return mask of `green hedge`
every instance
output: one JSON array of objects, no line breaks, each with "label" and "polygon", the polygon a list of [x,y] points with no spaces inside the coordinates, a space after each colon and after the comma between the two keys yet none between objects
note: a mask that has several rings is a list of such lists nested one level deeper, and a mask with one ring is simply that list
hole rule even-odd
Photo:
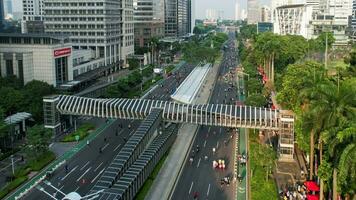
[{"label": "green hedge", "polygon": [[15,179],[2,188],[1,187],[0,194],[0,199],[2,199],[9,193],[15,189],[20,185],[25,182],[28,178],[27,176],[21,176],[23,177],[19,177]]},{"label": "green hedge", "polygon": [[27,175],[32,171],[39,171],[46,166],[56,158],[55,154],[50,151],[46,151],[48,152],[43,153],[39,158],[31,161],[25,166],[18,168],[15,172],[14,180],[10,182],[0,190],[0,199],[1,199],[11,192],[28,179]]},{"label": "green hedge", "polygon": [[56,158],[55,154],[49,150],[41,155],[39,159],[34,160],[30,161],[28,165],[31,169],[31,171],[39,171],[46,166]]},{"label": "green hedge", "polygon": [[86,123],[82,125],[77,129],[78,130],[74,132],[65,136],[62,140],[62,142],[72,142],[76,141],[75,136],[78,135],[79,135],[79,140],[81,140],[88,136],[90,131],[95,129],[95,127],[94,125],[89,123]]},{"label": "green hedge", "polygon": [[251,132],[249,140],[250,150],[250,167],[252,172],[251,175],[251,181],[250,185],[251,189],[251,199],[254,200],[264,199],[265,200],[273,200],[278,199],[278,195],[277,186],[273,178],[270,178],[271,174],[268,175],[268,181],[266,178],[268,167],[272,167],[270,169],[272,172],[274,167],[274,162],[277,158],[276,154],[273,149],[264,144],[259,144],[258,134],[257,130],[255,133]]},{"label": "green hedge", "polygon": [[170,65],[165,67],[165,71],[167,74],[171,72],[172,72],[175,67],[174,65]]}]

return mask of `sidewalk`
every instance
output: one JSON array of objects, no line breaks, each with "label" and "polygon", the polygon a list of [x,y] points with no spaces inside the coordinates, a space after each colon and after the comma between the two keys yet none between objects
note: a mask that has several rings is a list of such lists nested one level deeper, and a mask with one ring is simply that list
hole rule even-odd
[{"label": "sidewalk", "polygon": [[[170,199],[178,182],[179,178],[184,166],[185,161],[187,157],[199,127],[198,125],[188,124],[183,124],[179,130],[177,137],[175,141],[170,150],[169,156],[163,165],[152,185],[145,199],[150,200],[166,200]],[[207,76],[206,79],[195,100],[195,104],[200,104],[207,103],[210,98],[212,92],[211,88],[214,88],[215,82],[217,76],[220,63],[219,64],[215,64],[211,71]]]}]

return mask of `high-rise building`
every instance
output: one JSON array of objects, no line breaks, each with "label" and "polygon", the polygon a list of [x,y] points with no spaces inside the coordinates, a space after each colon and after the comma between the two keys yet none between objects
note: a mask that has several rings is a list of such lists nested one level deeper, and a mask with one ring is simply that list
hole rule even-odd
[{"label": "high-rise building", "polygon": [[45,32],[55,34],[67,34],[71,35],[71,40],[74,50],[78,49],[91,50],[94,59],[103,59],[106,67],[110,66],[114,70],[124,65],[127,56],[134,53],[134,31],[133,8],[133,0],[100,0],[92,1],[70,0],[65,1],[59,0],[44,0],[44,11],[45,15],[44,20],[45,28]]},{"label": "high-rise building", "polygon": [[3,3],[4,0],[0,0],[0,31],[2,29],[4,21],[5,16],[4,13],[4,3],[3,5],[4,1]]},{"label": "high-rise building", "polygon": [[217,20],[218,18],[218,11],[214,9],[207,9],[206,12],[206,19],[211,20]]},{"label": "high-rise building", "polygon": [[265,5],[261,7],[261,18],[260,22],[271,22],[271,9],[267,6]]},{"label": "high-rise building", "polygon": [[256,24],[260,19],[260,9],[258,0],[248,0],[247,3],[247,23],[250,24]]},{"label": "high-rise building", "polygon": [[13,11],[12,0],[4,0],[4,13],[5,17],[13,14]]},{"label": "high-rise building", "polygon": [[245,20],[247,17],[247,13],[245,9],[242,9],[241,12],[241,20]]},{"label": "high-rise building", "polygon": [[193,0],[193,3],[192,0],[189,0],[187,1],[188,5],[188,20],[187,24],[188,28],[187,29],[188,33],[192,33],[194,28],[193,19],[194,18],[193,15],[194,14],[193,11],[194,7],[191,5],[194,4],[195,1]]},{"label": "high-rise building", "polygon": [[240,8],[238,2],[236,2],[235,5],[235,17],[234,15],[235,19],[236,20],[240,20],[240,11],[239,13],[240,9],[239,11]]},{"label": "high-rise building", "polygon": [[151,38],[156,37],[164,37],[164,0],[133,0],[134,10],[134,15],[135,27],[134,25],[135,32],[134,37],[135,35],[135,45],[140,47],[147,46]]},{"label": "high-rise building", "polygon": [[177,33],[178,31],[178,36],[183,36],[190,32],[188,29],[188,21],[189,17],[188,12],[189,11],[188,6],[188,0],[178,0],[178,8],[177,12],[178,12],[177,16],[178,20],[178,28]]},{"label": "high-rise building", "polygon": [[276,19],[273,25],[274,31],[274,33],[281,35],[300,35],[308,39],[312,38],[311,37],[310,28],[310,22],[312,19],[312,7],[308,6],[304,4],[289,4],[291,5],[280,6],[276,8]]},{"label": "high-rise building", "polygon": [[189,5],[188,0],[166,0],[165,3],[165,36],[170,37],[177,37],[186,35],[189,31],[189,27],[188,23],[192,23],[189,21]]},{"label": "high-rise building", "polygon": [[317,15],[313,20],[311,24],[312,25],[313,35],[314,38],[318,36],[323,32],[332,32],[335,38],[335,42],[334,45],[341,46],[347,45],[349,41],[349,37],[348,28],[350,23],[349,22],[351,18],[352,14],[352,0],[320,0],[320,9]]},{"label": "high-rise building", "polygon": [[44,13],[43,12],[43,0],[24,0],[22,1],[23,9],[23,15],[21,27],[22,31],[22,33],[35,33],[44,32],[43,17]]},{"label": "high-rise building", "polygon": [[353,4],[352,15],[350,18],[349,25],[349,33],[350,39],[354,42],[356,42],[356,0],[353,0]]}]

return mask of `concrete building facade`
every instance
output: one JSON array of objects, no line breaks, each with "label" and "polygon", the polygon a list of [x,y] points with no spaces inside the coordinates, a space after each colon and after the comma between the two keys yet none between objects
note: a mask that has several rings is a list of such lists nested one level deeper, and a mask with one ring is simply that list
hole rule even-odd
[{"label": "concrete building facade", "polygon": [[43,18],[44,14],[43,5],[44,7],[43,0],[23,0],[22,3],[23,9],[23,13],[21,25],[21,29],[22,33],[43,33],[44,31]]},{"label": "concrete building facade", "polygon": [[271,11],[270,7],[269,7],[265,5],[261,7],[261,17],[260,22],[271,22]]},{"label": "concrete building facade", "polygon": [[250,24],[257,24],[260,20],[260,8],[258,0],[248,0],[247,3],[247,23]]},{"label": "concrete building facade", "polygon": [[104,58],[105,66],[111,66],[113,70],[123,67],[127,56],[134,53],[134,30],[133,7],[133,0],[100,0],[83,2],[76,0],[69,0],[64,2],[59,0],[44,0],[44,9],[45,15],[44,20],[45,28],[45,32],[55,34],[67,34],[71,35],[71,40],[74,49],[91,49],[93,52],[93,59],[99,59]]},{"label": "concrete building facade", "polygon": [[134,7],[135,37],[135,45],[141,47],[147,46],[149,41],[153,37],[157,37],[159,38],[164,36],[164,0],[134,0],[133,3]]},{"label": "concrete building facade", "polygon": [[180,37],[185,35],[189,33],[189,27],[191,22],[189,20],[189,11],[191,4],[187,2],[189,1],[187,0],[166,0],[165,3],[165,10],[164,8],[165,16],[165,36],[168,37]]},{"label": "concrete building facade", "polygon": [[274,33],[276,33],[280,35],[300,35],[306,38],[311,38],[310,27],[309,23],[312,19],[312,7],[308,6],[304,4],[290,4],[292,5],[288,5],[277,7],[276,10],[276,18],[273,26],[274,28]]}]

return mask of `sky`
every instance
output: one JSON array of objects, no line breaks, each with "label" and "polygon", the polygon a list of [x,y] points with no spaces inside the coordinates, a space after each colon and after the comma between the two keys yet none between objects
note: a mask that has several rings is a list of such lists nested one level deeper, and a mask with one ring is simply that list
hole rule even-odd
[{"label": "sky", "polygon": [[[235,2],[237,1],[241,7],[240,11],[241,13],[241,9],[246,9],[247,0],[192,0],[197,2],[195,2],[196,18],[199,19],[204,19],[206,14],[206,10],[209,9],[223,10],[224,12],[224,18],[230,19],[234,19],[235,7]],[[22,10],[21,1],[23,0],[13,0],[13,10],[18,11]],[[260,1],[260,5],[270,5],[270,0],[258,0]]]},{"label": "sky", "polygon": [[[237,1],[241,7],[240,12],[241,14],[241,9],[246,9],[247,1],[248,0],[194,0],[192,1],[196,1],[195,4],[196,18],[199,19],[204,19],[206,14],[206,10],[209,9],[223,10],[224,14],[224,18],[229,19],[234,19],[235,13],[235,2]],[[266,5],[270,6],[270,0],[259,0],[261,6],[262,5]]]}]

